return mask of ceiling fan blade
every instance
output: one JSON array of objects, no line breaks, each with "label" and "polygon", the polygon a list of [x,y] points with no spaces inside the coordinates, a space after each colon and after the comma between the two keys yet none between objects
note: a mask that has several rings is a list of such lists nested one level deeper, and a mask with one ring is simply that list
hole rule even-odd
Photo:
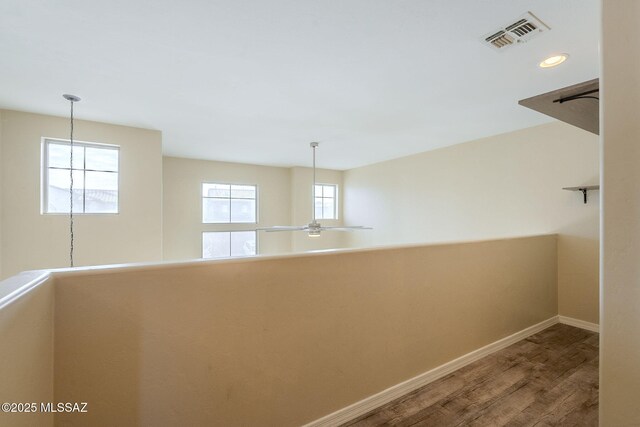
[{"label": "ceiling fan blade", "polygon": [[289,231],[304,231],[308,229],[308,226],[274,226],[270,227],[266,227],[258,228],[255,230],[262,231],[270,232]]},{"label": "ceiling fan blade", "polygon": [[330,227],[324,227],[324,226],[320,228],[323,231],[345,231],[349,232],[359,230],[373,229],[372,227],[360,226],[350,226]]},{"label": "ceiling fan blade", "polygon": [[[303,231],[308,232],[309,237],[318,237],[322,231],[344,231],[349,232],[359,230],[365,230],[372,229],[372,227],[362,226],[351,226],[329,227],[323,227],[317,220],[315,214],[315,204],[312,206],[312,220],[307,226],[277,226],[257,228],[256,230],[270,232],[293,231]],[[313,155],[312,159],[313,163],[313,185],[315,190],[316,180],[316,149],[320,143],[311,141],[310,145]],[[312,191],[312,202],[315,203],[315,197]]]}]

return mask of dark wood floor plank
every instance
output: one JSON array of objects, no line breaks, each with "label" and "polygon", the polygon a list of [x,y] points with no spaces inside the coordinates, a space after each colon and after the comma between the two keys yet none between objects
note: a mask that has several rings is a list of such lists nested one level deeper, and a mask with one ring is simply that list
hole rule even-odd
[{"label": "dark wood floor plank", "polygon": [[511,426],[560,425],[575,423],[579,425],[590,426],[598,424],[598,358],[596,357],[589,362],[582,365],[570,375],[565,378],[554,387],[539,394],[536,401],[506,425]]},{"label": "dark wood floor plank", "polygon": [[496,376],[512,367],[515,360],[525,354],[534,350],[537,344],[523,340],[511,346],[499,353],[495,353],[480,360],[471,365],[466,366],[439,380],[398,399],[375,412],[370,413],[367,418],[359,418],[360,426],[391,425],[400,425],[406,418],[423,409],[458,392],[466,387],[468,388],[483,381],[490,377]]},{"label": "dark wood floor plank", "polygon": [[480,426],[597,426],[598,416],[598,334],[569,326],[558,324],[502,350],[477,361],[445,377],[379,408],[347,424],[351,426]]},{"label": "dark wood floor plank", "polygon": [[421,388],[418,392],[414,392],[398,400],[394,401],[392,405],[385,406],[379,411],[371,413],[369,417],[362,420],[359,425],[364,426],[396,425],[406,418],[426,407],[428,407],[441,400],[447,396],[466,387],[465,379],[459,376],[450,376],[447,381],[443,382],[439,387],[429,387]]}]

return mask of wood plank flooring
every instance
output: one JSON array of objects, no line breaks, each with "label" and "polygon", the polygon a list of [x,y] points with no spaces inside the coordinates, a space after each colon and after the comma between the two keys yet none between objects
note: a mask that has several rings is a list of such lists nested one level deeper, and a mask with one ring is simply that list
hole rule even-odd
[{"label": "wood plank flooring", "polygon": [[362,427],[371,426],[537,426],[585,427],[598,425],[598,354],[599,334],[565,325],[557,324],[539,333],[473,363],[441,379],[372,411],[345,425]]}]

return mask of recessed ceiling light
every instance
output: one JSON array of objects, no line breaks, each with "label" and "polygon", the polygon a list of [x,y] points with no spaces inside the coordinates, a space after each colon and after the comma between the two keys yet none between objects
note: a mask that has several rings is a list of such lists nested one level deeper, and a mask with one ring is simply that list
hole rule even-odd
[{"label": "recessed ceiling light", "polygon": [[542,68],[547,68],[554,67],[561,64],[561,63],[565,62],[569,55],[565,53],[561,53],[563,54],[559,54],[553,55],[540,62],[539,65]]}]

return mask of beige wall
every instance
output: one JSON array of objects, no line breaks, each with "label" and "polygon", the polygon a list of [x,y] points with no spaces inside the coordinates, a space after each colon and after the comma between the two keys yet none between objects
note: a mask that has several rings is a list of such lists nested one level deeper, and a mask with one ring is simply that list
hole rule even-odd
[{"label": "beige wall", "polygon": [[[163,248],[165,260],[180,260],[200,258],[202,254],[202,231],[252,230],[258,227],[267,227],[275,225],[307,225],[311,220],[311,205],[312,173],[310,168],[284,168],[169,157],[163,159]],[[202,209],[201,186],[202,182],[218,182],[244,184],[256,184],[258,188],[258,224],[202,224]],[[288,232],[268,233],[261,230],[258,234],[259,254],[274,254],[342,247],[339,233],[325,233],[319,238],[310,238],[303,232]],[[335,183],[342,187],[342,171],[317,170],[318,182]],[[339,225],[341,221],[321,221],[327,225]]]},{"label": "beige wall", "polygon": [[[312,217],[313,177],[313,169],[303,167],[294,167],[290,169],[291,179],[291,192],[292,200],[291,207],[292,225],[305,225],[311,222]],[[307,233],[296,232],[291,235],[293,252],[298,252],[323,249],[342,248],[345,244],[344,232],[329,232],[322,232],[321,237],[309,237]],[[338,204],[337,208],[338,220],[318,220],[323,226],[343,226],[342,215],[342,209],[343,203],[342,196],[344,192],[343,181],[343,171],[317,169],[316,174],[317,183],[338,185]]]},{"label": "beige wall", "polygon": [[[161,132],[78,120],[75,127],[75,139],[120,145],[120,213],[116,215],[75,215],[75,265],[84,265],[161,260],[162,253],[161,194],[162,171]],[[1,112],[2,174],[2,273],[5,278],[23,270],[68,266],[69,260],[69,234],[68,217],[64,215],[44,215],[40,214],[41,184],[41,137],[69,139],[69,121],[65,118],[5,110]]]},{"label": "beige wall", "polygon": [[[0,412],[0,425],[16,427],[53,426],[53,414],[40,412],[40,402],[53,402],[53,313],[54,309],[53,292],[53,279],[48,279],[8,304],[4,304],[3,300],[7,295],[6,288],[12,284],[7,281],[0,284],[0,403],[18,403],[33,402],[38,404],[36,413],[10,413]],[[12,278],[11,282],[21,282],[26,285],[34,274],[27,274]]]},{"label": "beige wall", "polygon": [[[205,262],[136,268],[56,274],[55,298],[55,401],[89,401],[91,411],[82,418],[82,425],[100,426],[167,425],[263,425],[292,426],[311,421],[557,314],[557,244],[555,235],[483,242]],[[76,415],[58,413],[55,422],[74,424]]]},{"label": "beige wall", "polygon": [[[283,168],[170,157],[163,157],[163,204],[164,260],[173,260],[202,258],[202,231],[230,231],[249,230],[261,227],[276,225],[286,225],[290,223],[290,194],[288,169]],[[254,184],[258,186],[258,224],[235,224],[231,225],[202,223],[202,190],[201,186],[203,182],[217,182],[239,184]],[[270,233],[258,232],[259,254],[273,254],[289,252],[291,248],[289,233]]]},{"label": "beige wall", "polygon": [[456,240],[481,239],[544,233],[559,233],[559,314],[595,323],[599,321],[598,296],[599,192],[589,193],[589,203],[584,206],[580,193],[562,191],[563,187],[599,183],[599,145],[597,136],[565,124],[557,122],[347,171],[344,176],[345,196],[344,221],[374,226],[373,231],[349,234],[349,246],[364,246],[416,242],[436,242]]},{"label": "beige wall", "polygon": [[[2,246],[3,236],[2,232],[3,228],[3,218],[4,214],[3,207],[3,175],[0,171],[0,280],[6,276],[3,275],[2,268],[3,261],[2,252]],[[2,115],[3,111],[0,109],[0,165],[3,165],[2,160],[2,153],[3,149],[2,138],[3,133],[2,130],[2,122],[3,124]]]},{"label": "beige wall", "polygon": [[640,406],[638,402],[640,391],[640,261],[640,124],[638,118],[638,107],[640,103],[640,40],[637,35],[637,24],[640,20],[640,3],[636,0],[603,0],[602,36],[601,125],[602,132],[603,185],[602,298],[600,408],[600,425],[605,426],[640,426]]},{"label": "beige wall", "polygon": [[[201,257],[201,232],[221,230],[229,227],[201,224],[200,184],[205,181],[216,181],[259,184],[259,226],[308,224],[311,217],[311,168],[282,168],[166,157],[163,161],[161,150],[161,132],[87,121],[76,120],[75,137],[79,140],[114,144],[121,146],[120,197],[120,213],[116,215],[75,215],[75,266],[148,261],[190,259]],[[69,126],[67,118],[4,110],[0,110],[0,257],[0,277],[7,277],[24,270],[68,266],[68,217],[64,215],[40,215],[41,137],[68,138]],[[259,232],[259,253],[270,254],[343,247],[341,233],[327,233],[318,239],[310,239],[303,233],[271,233]],[[318,179],[324,182],[342,184],[342,171],[318,170]],[[342,221],[322,221],[328,225],[339,225]],[[236,229],[250,229],[256,226],[240,225]]]}]

